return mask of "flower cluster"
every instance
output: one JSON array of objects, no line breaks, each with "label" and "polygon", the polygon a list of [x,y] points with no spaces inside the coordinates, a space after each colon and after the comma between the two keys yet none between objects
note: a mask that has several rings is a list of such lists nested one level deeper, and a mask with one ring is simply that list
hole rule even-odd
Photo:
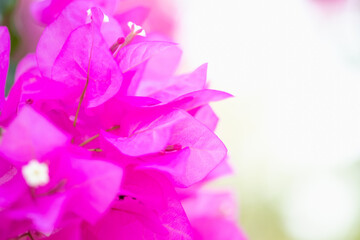
[{"label": "flower cluster", "polygon": [[[230,171],[226,161],[227,151],[223,143],[214,133],[218,119],[208,104],[213,101],[218,101],[232,96],[224,92],[208,89],[206,83],[206,63],[188,74],[174,75],[182,55],[179,46],[161,35],[147,31],[141,27],[146,15],[144,8],[138,7],[119,14],[114,12],[116,0],[69,1],[53,0],[36,2],[33,8],[34,15],[47,25],[38,43],[36,52],[26,55],[17,66],[14,84],[8,96],[0,95],[0,122],[1,128],[0,159],[0,239],[211,239],[245,239],[235,222],[235,205],[228,194],[202,193],[199,188],[206,182]],[[0,27],[0,91],[4,92],[9,62],[10,38],[6,27]]]}]

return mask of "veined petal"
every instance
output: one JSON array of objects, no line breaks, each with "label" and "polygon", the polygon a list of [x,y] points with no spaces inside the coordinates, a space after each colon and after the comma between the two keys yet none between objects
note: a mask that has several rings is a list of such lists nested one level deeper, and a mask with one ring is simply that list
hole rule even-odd
[{"label": "veined petal", "polygon": [[123,73],[128,71],[142,63],[148,60],[153,56],[165,50],[170,47],[176,46],[176,43],[166,42],[157,42],[142,42],[128,45],[120,50],[116,58],[119,63],[120,68]]},{"label": "veined petal", "polygon": [[98,219],[107,209],[115,197],[119,190],[123,172],[121,168],[105,161],[95,160],[71,159],[72,176],[69,180],[69,185],[72,189],[71,210],[76,213],[89,222],[94,224]]},{"label": "veined petal", "polygon": [[62,83],[67,86],[69,95],[68,96],[76,99],[80,97],[85,86],[87,85],[85,96],[87,100],[87,107],[93,107],[98,106],[116,94],[120,88],[122,80],[122,76],[99,30],[91,25],[86,25],[78,28],[70,34],[54,64],[52,72],[52,79]]},{"label": "veined petal", "polygon": [[29,107],[24,107],[17,116],[11,123],[3,135],[0,147],[0,151],[11,160],[12,163],[21,165],[26,163],[32,159],[39,159],[47,153],[58,147],[64,145],[68,140],[67,136],[55,127],[38,113]]}]

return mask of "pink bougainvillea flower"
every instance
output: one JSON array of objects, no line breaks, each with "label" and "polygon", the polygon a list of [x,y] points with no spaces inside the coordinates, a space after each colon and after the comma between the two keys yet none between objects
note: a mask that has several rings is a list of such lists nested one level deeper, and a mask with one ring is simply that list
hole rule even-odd
[{"label": "pink bougainvillea flower", "polygon": [[162,175],[153,171],[140,171],[130,167],[125,170],[124,179],[121,188],[122,189],[118,199],[112,205],[110,209],[104,216],[95,226],[85,225],[83,231],[85,236],[84,239],[122,239],[124,238],[132,240],[141,239],[192,239],[192,232],[191,227],[172,184]]},{"label": "pink bougainvillea flower", "polygon": [[[221,195],[203,195],[198,191],[205,183],[231,172],[227,160],[227,149],[214,132],[218,119],[209,103],[232,97],[227,93],[210,89],[206,83],[207,64],[202,65],[189,74],[175,75],[182,55],[181,47],[169,40],[171,29],[165,29],[168,24],[154,19],[154,6],[142,5],[145,1],[135,1],[130,4],[125,0],[121,0],[122,10],[114,14],[116,0],[64,0],[45,0],[34,4],[34,13],[39,20],[48,24],[42,35],[35,53],[28,54],[18,65],[15,75],[15,83],[7,98],[0,96],[1,111],[0,120],[1,131],[0,152],[0,239],[25,238],[58,240],[63,239],[215,239],[244,239],[235,224],[235,217],[225,214],[236,209],[223,207],[228,198]],[[0,27],[0,88],[4,89],[9,61],[9,35],[6,29]],[[132,4],[137,2],[142,4],[134,8]],[[182,208],[184,202],[188,215]]]},{"label": "pink bougainvillea flower", "polygon": [[232,195],[228,193],[219,193],[199,192],[191,197],[183,201],[183,205],[186,211],[194,231],[194,240],[221,240],[226,239],[241,240],[245,240],[247,239],[243,232],[236,225],[237,217],[236,201]]},{"label": "pink bougainvillea flower", "polygon": [[[40,41],[37,52],[36,57],[40,71],[40,75],[33,77],[26,83],[27,89],[25,89],[27,99],[56,99],[60,100],[67,105],[69,117],[75,115],[74,126],[76,125],[77,119],[82,106],[89,107],[98,106],[116,94],[120,88],[122,80],[122,75],[109,49],[110,48],[106,41],[105,37],[111,35],[122,34],[120,29],[118,33],[115,28],[111,34],[104,30],[104,24],[109,24],[108,19],[111,23],[111,17],[106,17],[99,8],[93,8],[86,10],[87,5],[81,2],[77,2],[69,5],[61,14],[45,31]],[[54,36],[59,36],[54,42]],[[79,100],[74,102],[74,98]],[[69,21],[69,15],[72,17]],[[63,28],[64,25],[68,27]]]},{"label": "pink bougainvillea flower", "polygon": [[29,231],[35,231],[47,235],[51,234],[54,228],[62,225],[61,219],[66,219],[78,217],[93,224],[109,206],[119,189],[122,173],[121,169],[110,163],[94,159],[90,161],[88,152],[83,153],[69,146],[69,137],[60,131],[44,118],[29,107],[24,107],[15,119],[5,130],[0,147],[1,158],[0,171],[1,175],[0,182],[0,210],[1,227],[0,236],[9,237],[16,237]]}]

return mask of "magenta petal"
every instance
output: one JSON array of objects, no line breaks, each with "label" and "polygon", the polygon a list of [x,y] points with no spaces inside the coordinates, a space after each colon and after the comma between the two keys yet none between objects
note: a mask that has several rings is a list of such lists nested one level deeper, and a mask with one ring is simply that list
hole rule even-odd
[{"label": "magenta petal", "polygon": [[45,0],[41,1],[35,1],[31,6],[32,13],[36,20],[45,24],[50,24],[68,4],[72,2],[72,0]]},{"label": "magenta petal", "polygon": [[70,179],[68,184],[73,188],[73,195],[71,203],[72,210],[84,219],[93,224],[109,206],[118,192],[122,177],[122,169],[110,163],[97,160],[88,160],[72,159],[72,171],[73,177]]},{"label": "magenta petal", "polygon": [[106,140],[113,144],[118,150],[124,154],[131,156],[139,156],[147,154],[152,153],[158,152],[164,149],[168,140],[170,133],[169,129],[164,128],[155,129],[147,130],[138,134],[136,133],[128,138],[124,137],[119,137],[115,135],[110,134],[103,131],[102,133]]},{"label": "magenta petal", "polygon": [[125,12],[114,16],[115,19],[117,20],[124,31],[128,31],[126,32],[127,34],[131,31],[130,30],[128,26],[128,22],[130,21],[140,26],[141,26],[147,17],[149,13],[150,9],[142,6],[138,6],[140,7],[136,7]]},{"label": "magenta petal", "polygon": [[[125,118],[131,122],[120,124],[120,126],[133,125],[138,128],[129,132],[129,139],[117,137],[113,135],[105,134],[105,139],[119,149],[123,153],[127,153],[132,156],[150,155],[140,158],[145,162],[138,167],[144,167],[157,169],[169,173],[171,177],[177,186],[188,186],[200,181],[204,178],[219,164],[223,161],[227,153],[227,149],[218,137],[209,129],[186,112],[182,110],[174,110],[170,112],[164,111],[162,116],[158,118],[154,117],[154,113],[160,114],[163,106],[146,108],[135,116],[129,115]],[[171,146],[178,146],[183,150],[189,147],[190,153],[186,155],[176,151],[180,149],[171,150]],[[165,149],[170,146],[170,151]],[[144,127],[138,127],[140,123]]]},{"label": "magenta petal", "polygon": [[4,159],[0,158],[0,209],[3,209],[16,200],[23,194],[26,189],[25,185],[20,172],[9,162]]},{"label": "magenta petal", "polygon": [[168,232],[159,219],[157,212],[149,208],[142,202],[138,201],[126,196],[123,200],[115,202],[110,209],[98,222],[95,226],[89,225],[85,225],[84,232],[85,239],[108,239],[106,240],[125,239],[133,240],[142,239],[159,239],[168,239]]},{"label": "magenta petal", "polygon": [[147,156],[141,159],[147,163],[145,163],[138,166],[137,169],[152,169],[156,170],[161,171],[168,174],[169,178],[173,181],[174,186],[181,187],[193,184],[183,180],[183,176],[188,174],[187,169],[188,162],[191,151],[189,147],[187,147],[177,152],[172,152],[164,154],[160,154],[151,156]]},{"label": "magenta petal", "polygon": [[98,6],[110,13],[111,13],[116,10],[117,0],[93,0],[94,3]]},{"label": "magenta petal", "polygon": [[[39,159],[45,154],[57,147],[64,145],[67,141],[67,137],[44,118],[32,109],[29,107],[24,107],[15,119],[9,126],[3,136],[0,147],[0,151],[10,159],[14,163],[25,163],[34,158]],[[22,148],[22,152],[18,150]]]},{"label": "magenta petal", "polygon": [[14,84],[10,90],[9,94],[3,108],[3,110],[0,116],[0,122],[2,126],[7,126],[12,120],[15,117],[18,110],[19,104],[21,98],[23,81],[24,80],[20,79],[18,81],[14,83]]},{"label": "magenta petal", "polygon": [[36,55],[32,53],[28,54],[18,63],[15,74],[15,82],[17,82],[20,77],[27,72],[37,68],[37,64]]},{"label": "magenta petal", "polygon": [[9,65],[10,51],[10,36],[7,27],[0,26],[0,110],[2,111],[5,100],[5,90],[7,75]]},{"label": "magenta petal", "polygon": [[176,108],[180,108],[188,111],[198,107],[203,106],[211,102],[223,100],[232,97],[232,95],[228,93],[220,91],[208,89],[204,89],[197,91],[188,93],[177,98],[169,103],[168,105]]},{"label": "magenta petal", "polygon": [[[238,213],[237,204],[236,200],[234,196],[231,192],[218,192],[202,191],[198,191],[191,197],[183,202],[184,207],[188,212],[189,219],[195,218],[203,216],[211,217],[216,218],[226,218],[236,222]],[[211,206],[211,208],[208,207]]]},{"label": "magenta petal", "polygon": [[49,240],[81,240],[83,239],[81,235],[80,227],[80,223],[76,222],[74,223],[69,224],[63,228],[57,230],[50,236],[44,239]]},{"label": "magenta petal", "polygon": [[128,71],[142,63],[148,60],[153,56],[163,51],[164,51],[170,47],[176,46],[176,44],[169,42],[142,42],[138,43],[132,44],[121,49],[118,54],[116,59],[119,63],[120,68],[123,73]]},{"label": "magenta petal", "polygon": [[94,7],[90,8],[90,10],[91,11],[87,10],[88,16],[91,20],[92,23],[96,25],[96,26],[100,28],[104,20],[104,15],[102,11],[99,8]]},{"label": "magenta petal", "polygon": [[151,168],[166,172],[174,182],[175,185],[181,187],[186,187],[202,180],[219,164],[223,161],[227,153],[227,149],[218,137],[210,130],[186,112],[181,110],[176,110],[167,115],[167,118],[163,117],[164,121],[158,121],[159,126],[168,128],[171,132],[170,137],[167,141],[167,146],[180,146],[181,150],[177,150],[165,151],[165,148],[156,154],[141,157],[144,163],[140,164],[138,168]]},{"label": "magenta petal", "polygon": [[189,113],[193,116],[199,121],[209,128],[209,129],[213,131],[215,130],[219,119],[212,109],[209,105],[205,105],[196,109],[191,110]]},{"label": "magenta petal", "polygon": [[[188,240],[192,239],[192,231],[190,227],[189,222],[172,184],[161,174],[151,171],[146,172],[140,171],[135,171],[129,174],[131,177],[124,182],[124,189],[134,193],[141,199],[147,199],[156,192],[160,194],[156,198],[163,198],[164,202],[164,205],[157,205],[156,211],[164,227],[168,230],[169,234],[167,237],[158,239],[181,239]],[[146,193],[148,194],[141,195],[141,193]]]},{"label": "magenta petal", "polygon": [[9,213],[8,216],[15,221],[24,222],[25,218],[31,220],[36,230],[37,230],[47,235],[51,234],[62,212],[65,201],[65,195],[58,195],[54,196],[50,196],[38,198],[36,204],[31,204],[24,206],[20,206]]},{"label": "magenta petal", "polygon": [[37,61],[38,61],[39,68],[43,75],[48,78],[51,78],[51,70],[56,58],[60,52],[63,45],[71,32],[76,28],[86,23],[87,15],[88,4],[85,2],[76,2],[67,6],[57,19],[48,26],[44,31],[39,41],[36,52]]},{"label": "magenta petal", "polygon": [[[26,216],[31,219],[33,223],[36,227],[36,229],[43,233],[48,235],[51,234],[58,219],[63,209],[63,207],[66,198],[65,195],[60,195],[62,196],[56,195],[58,196],[42,198],[38,200],[38,205],[32,209],[24,209],[23,212],[25,216],[21,216],[19,220],[22,220]],[[15,210],[12,214],[16,214]]]},{"label": "magenta petal", "polygon": [[225,158],[217,167],[210,172],[204,180],[204,181],[208,181],[220,178],[221,177],[232,174],[234,173],[232,168],[229,163],[228,158]]},{"label": "magenta petal", "polygon": [[[148,82],[154,82],[154,79],[157,79],[156,85],[160,84],[163,86],[167,81],[173,77],[177,69],[178,69],[182,54],[182,49],[178,46],[174,46],[167,49],[154,56],[147,62],[143,76],[142,84],[146,84],[148,87]],[[142,94],[138,93],[138,95],[146,96],[150,94]],[[169,41],[166,39],[160,39],[160,41]],[[159,41],[159,39],[156,40]],[[152,37],[147,37],[150,38]]]},{"label": "magenta petal", "polygon": [[191,223],[194,229],[194,240],[220,240],[224,239],[241,240],[246,240],[247,238],[237,225],[237,216],[236,202],[232,195],[228,193],[213,193],[201,192],[191,198],[187,199],[183,202],[185,208],[187,212]]},{"label": "magenta petal", "polygon": [[[166,82],[154,81],[145,84],[149,85],[143,94],[148,94],[147,96],[160,100],[162,102],[168,102],[174,99],[179,96],[192,92],[204,89],[206,81],[207,68],[207,64],[204,64],[197,69],[193,72],[189,74],[180,75],[169,80]],[[140,90],[140,95],[142,95]]]},{"label": "magenta petal", "polygon": [[109,48],[110,48],[110,46],[114,44],[119,38],[124,37],[124,34],[122,29],[119,23],[111,16],[105,15],[110,18],[108,22],[103,22],[101,26],[101,32]]},{"label": "magenta petal", "polygon": [[[58,18],[45,29],[39,41],[36,52],[36,55],[40,71],[44,77],[51,78],[51,70],[54,63],[68,37],[71,32],[80,26],[84,25],[91,20],[91,16],[88,16],[88,10],[94,5],[89,1],[75,1],[77,2],[70,3],[61,13]],[[101,29],[102,34],[108,46],[112,45],[116,39],[123,36],[122,30],[116,20],[109,16],[109,22],[103,23]]]},{"label": "magenta petal", "polygon": [[179,144],[182,146],[190,148],[190,155],[186,164],[186,173],[177,177],[177,181],[186,186],[190,185],[203,179],[212,170],[226,157],[227,151],[226,147],[216,135],[206,127],[185,112],[180,111],[177,113],[181,116],[181,121],[179,120],[172,130],[171,138],[168,144],[171,145]]},{"label": "magenta petal", "polygon": [[139,156],[147,154],[159,152],[165,149],[170,138],[172,125],[177,121],[175,113],[169,113],[171,114],[164,115],[158,118],[145,127],[138,129],[134,132],[128,137],[117,137],[114,135],[103,132],[105,139],[111,143],[116,147],[123,153],[130,156]]},{"label": "magenta petal", "polygon": [[64,45],[58,57],[55,62],[52,72],[52,79],[62,83],[68,87],[69,97],[79,98],[88,80],[88,84],[85,96],[88,101],[88,107],[94,107],[103,103],[117,93],[120,88],[122,77],[117,65],[112,56],[107,46],[98,29],[95,28],[90,25],[85,25],[73,31]]},{"label": "magenta petal", "polygon": [[243,232],[239,228],[236,223],[237,222],[230,221],[226,219],[221,219],[213,218],[202,217],[195,219],[191,222],[194,229],[194,240],[221,240],[225,239],[238,240],[245,240],[247,239]]},{"label": "magenta petal", "polygon": [[135,240],[140,239],[156,239],[160,240],[175,239],[181,239],[188,240],[192,239],[192,230],[190,225],[172,184],[160,174],[149,171],[137,171],[129,170],[125,173],[125,177],[121,188],[129,195],[123,195],[123,198],[116,201],[112,206],[111,210],[94,226],[88,226],[85,230],[86,239],[110,239],[108,240],[123,239]]}]

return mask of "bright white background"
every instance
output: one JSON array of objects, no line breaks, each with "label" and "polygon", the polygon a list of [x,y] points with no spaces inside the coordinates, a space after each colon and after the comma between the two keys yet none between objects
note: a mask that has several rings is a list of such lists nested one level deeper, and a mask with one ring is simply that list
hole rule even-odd
[{"label": "bright white background", "polygon": [[228,147],[236,173],[235,177],[226,181],[238,194],[241,209],[240,220],[251,239],[261,239],[338,240],[357,239],[355,235],[359,216],[360,136],[360,5],[354,0],[326,9],[310,0],[259,0],[255,1],[241,0],[178,0],[182,24],[178,39],[184,48],[186,69],[194,68],[205,62],[209,62],[208,78],[212,88],[231,92],[236,97],[213,105],[221,119],[218,132]]}]

